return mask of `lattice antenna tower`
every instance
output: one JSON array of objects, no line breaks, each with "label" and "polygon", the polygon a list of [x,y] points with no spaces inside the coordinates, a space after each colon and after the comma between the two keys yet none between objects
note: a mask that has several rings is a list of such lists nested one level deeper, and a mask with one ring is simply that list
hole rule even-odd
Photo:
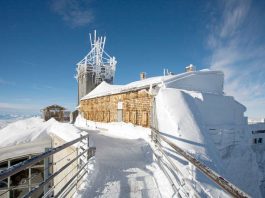
[{"label": "lattice antenna tower", "polygon": [[94,77],[93,78],[93,83],[98,84],[105,80],[107,82],[112,84],[115,73],[117,61],[116,61],[115,57],[112,57],[105,52],[104,50],[106,39],[106,37],[97,37],[96,30],[94,32],[94,37],[93,39],[91,34],[89,34],[90,38],[91,51],[77,64],[77,73],[76,78],[78,79],[79,76],[87,73],[91,73]]}]

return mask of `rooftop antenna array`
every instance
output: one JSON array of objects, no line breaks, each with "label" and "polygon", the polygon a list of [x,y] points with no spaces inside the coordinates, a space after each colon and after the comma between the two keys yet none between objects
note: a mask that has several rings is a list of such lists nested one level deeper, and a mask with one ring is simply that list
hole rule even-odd
[{"label": "rooftop antenna array", "polygon": [[104,50],[106,39],[106,37],[97,37],[96,30],[94,31],[94,35],[93,39],[91,33],[89,34],[90,38],[90,43],[91,49],[89,53],[77,64],[77,75],[75,76],[78,80],[79,75],[85,73],[91,73],[93,76],[93,80],[95,84],[99,84],[104,80],[112,84],[115,73],[117,61],[116,61],[115,57],[112,57],[105,52]]}]

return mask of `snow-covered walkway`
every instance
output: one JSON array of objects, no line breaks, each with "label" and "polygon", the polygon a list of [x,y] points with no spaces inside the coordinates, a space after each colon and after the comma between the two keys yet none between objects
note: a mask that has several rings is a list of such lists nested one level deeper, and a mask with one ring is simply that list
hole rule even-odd
[{"label": "snow-covered walkway", "polygon": [[123,139],[107,136],[106,137],[107,132],[101,133],[90,132],[89,130],[81,129],[87,131],[90,135],[90,139],[96,147],[96,153],[94,170],[90,172],[85,185],[79,193],[79,197],[131,197],[153,197],[151,198],[161,197],[156,181],[153,175],[155,169],[159,169],[151,164],[153,163],[152,150],[146,141],[142,139]]}]

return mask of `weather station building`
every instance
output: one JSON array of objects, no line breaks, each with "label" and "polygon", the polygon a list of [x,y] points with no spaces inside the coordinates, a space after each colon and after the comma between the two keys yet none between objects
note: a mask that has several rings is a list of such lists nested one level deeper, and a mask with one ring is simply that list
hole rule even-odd
[{"label": "weather station building", "polygon": [[[100,122],[115,122],[120,121],[127,122],[146,127],[150,127],[152,110],[158,100],[158,96],[164,92],[164,89],[174,89],[175,93],[195,95],[201,95],[194,99],[194,103],[197,105],[205,124],[209,130],[222,125],[236,124],[239,128],[240,125],[246,125],[246,118],[244,115],[246,108],[241,104],[236,101],[233,97],[224,95],[224,74],[220,71],[214,71],[206,69],[197,71],[195,66],[191,64],[185,68],[185,72],[178,74],[173,74],[172,72],[164,71],[164,75],[160,76],[152,77],[147,78],[143,71],[140,75],[140,80],[124,85],[113,85],[113,80],[115,73],[117,60],[104,51],[106,37],[97,37],[95,30],[93,39],[90,33],[90,40],[91,50],[77,65],[77,71],[76,78],[78,82],[78,110],[81,115],[88,120]],[[177,103],[180,101],[174,101]]]}]

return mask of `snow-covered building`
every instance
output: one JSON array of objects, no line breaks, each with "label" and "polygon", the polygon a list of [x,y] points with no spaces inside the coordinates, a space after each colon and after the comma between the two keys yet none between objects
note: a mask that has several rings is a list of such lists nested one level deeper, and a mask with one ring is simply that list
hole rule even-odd
[{"label": "snow-covered building", "polygon": [[43,115],[42,116],[45,121],[50,120],[48,119],[53,118],[58,121],[63,122],[69,122],[70,120],[70,111],[65,111],[67,110],[63,107],[55,104],[46,107],[41,110]]},{"label": "snow-covered building", "polygon": [[[214,125],[227,124],[225,125],[233,124],[242,125],[246,124],[246,118],[244,117],[245,107],[236,101],[235,101],[233,97],[224,95],[223,91],[224,77],[223,73],[219,71],[202,70],[200,71],[191,71],[176,75],[171,75],[148,78],[125,85],[111,85],[105,82],[102,83],[92,91],[81,99],[80,111],[84,116],[95,121],[103,121],[107,122],[112,121],[123,121],[145,126],[150,126],[150,117],[154,99],[166,90],[173,89],[175,93],[179,93],[183,95],[189,95],[193,98],[200,112],[205,125],[207,125],[208,129],[214,129]],[[143,121],[143,117],[147,119],[147,121]]]},{"label": "snow-covered building", "polygon": [[[27,119],[18,121],[10,124],[4,128],[0,130],[1,135],[0,142],[0,171],[11,166],[40,154],[51,148],[57,147],[75,139],[80,137],[79,130],[70,124],[57,122],[55,119],[51,119],[45,123],[40,117],[33,117]],[[39,162],[31,167],[9,177],[3,181],[0,181],[0,197],[2,198],[21,197],[34,188],[38,184],[44,181],[45,172],[49,174],[55,172],[61,168],[70,160],[74,159],[77,155],[77,150],[76,146],[72,146],[57,153],[51,157],[49,159],[50,168],[45,167],[44,161]],[[55,195],[61,189],[62,185],[66,183],[77,171],[77,161],[67,168],[58,176],[53,179],[50,184],[50,188],[54,184],[59,184],[54,189]],[[38,197],[43,194],[43,190],[39,190],[33,197]],[[65,180],[61,181],[64,176]]]},{"label": "snow-covered building", "polygon": [[[175,75],[168,75],[149,78],[123,85],[113,85],[103,82],[97,87],[81,99],[79,109],[81,115],[88,120],[100,122],[114,122],[119,121],[128,122],[146,127],[153,125],[164,135],[184,150],[190,153],[204,164],[217,172],[253,197],[260,197],[265,196],[262,181],[264,177],[256,160],[256,155],[251,146],[252,144],[247,121],[247,117],[244,114],[247,108],[237,101],[231,96],[227,96],[224,92],[224,72],[207,70],[194,71],[186,68],[187,72]],[[227,197],[222,190],[217,187],[196,169],[195,169],[188,163],[186,164],[177,158],[175,161],[176,165],[184,175],[191,175],[188,179],[197,190],[197,192],[200,196]]]},{"label": "snow-covered building", "polygon": [[262,148],[264,151],[265,147],[265,123],[263,122],[259,122],[261,123],[253,123],[249,124],[249,131],[251,132],[252,136],[252,140],[253,148]]}]

